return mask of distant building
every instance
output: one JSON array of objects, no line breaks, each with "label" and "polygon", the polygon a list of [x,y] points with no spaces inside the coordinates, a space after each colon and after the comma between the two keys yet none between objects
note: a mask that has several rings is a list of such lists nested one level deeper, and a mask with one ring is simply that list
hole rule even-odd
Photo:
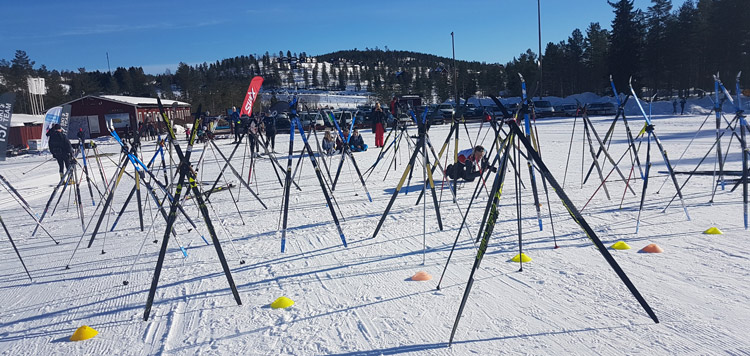
[{"label": "distant building", "polygon": [[[96,96],[90,95],[65,103],[71,105],[71,115],[68,133],[69,138],[75,138],[79,128],[83,128],[87,138],[95,138],[101,136],[109,135],[108,126],[114,127],[118,131],[124,131],[127,126],[131,130],[137,129],[139,123],[152,122],[162,127],[161,121],[158,117],[159,112],[156,98],[107,95]],[[162,100],[165,109],[170,118],[181,125],[187,118],[191,117],[191,104],[170,100]]]},{"label": "distant building", "polygon": [[8,144],[9,147],[25,148],[30,140],[37,140],[41,138],[42,125],[44,121],[44,115],[12,114],[11,121]]}]

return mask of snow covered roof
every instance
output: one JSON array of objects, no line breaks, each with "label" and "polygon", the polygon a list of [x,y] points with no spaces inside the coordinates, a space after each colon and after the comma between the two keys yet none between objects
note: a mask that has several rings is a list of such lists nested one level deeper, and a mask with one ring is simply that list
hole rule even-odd
[{"label": "snow covered roof", "polygon": [[[144,105],[157,105],[157,101],[156,98],[142,97],[138,97],[115,95],[101,95],[100,98],[102,98],[114,101],[121,102],[126,104],[139,106]],[[171,100],[162,100],[162,104],[166,107],[170,107],[173,103],[177,103],[179,106],[188,107],[191,105],[187,103]]]},{"label": "snow covered roof", "polygon": [[45,116],[43,115],[16,114],[12,114],[11,119],[11,127],[20,127],[25,126],[23,125],[27,123],[34,124],[43,124]]}]

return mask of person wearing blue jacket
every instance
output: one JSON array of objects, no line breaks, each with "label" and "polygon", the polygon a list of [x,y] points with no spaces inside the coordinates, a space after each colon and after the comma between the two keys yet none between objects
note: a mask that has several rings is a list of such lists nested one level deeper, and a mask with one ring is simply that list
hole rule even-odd
[{"label": "person wearing blue jacket", "polygon": [[241,122],[239,113],[237,111],[236,107],[232,107],[232,113],[230,117],[230,123],[232,124],[234,131],[235,138],[233,143],[237,143],[240,139],[241,131]]}]

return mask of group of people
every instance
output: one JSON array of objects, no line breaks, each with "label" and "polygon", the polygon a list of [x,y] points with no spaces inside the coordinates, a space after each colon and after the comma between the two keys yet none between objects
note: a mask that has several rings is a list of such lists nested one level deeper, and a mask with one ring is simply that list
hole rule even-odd
[{"label": "group of people", "polygon": [[138,136],[143,139],[148,140],[153,140],[157,138],[157,129],[153,122],[147,119],[145,123],[140,121],[138,124]]},{"label": "group of people", "polygon": [[230,117],[230,123],[235,140],[231,143],[236,143],[240,141],[243,135],[248,135],[251,149],[253,155],[259,156],[259,146],[263,138],[261,135],[265,138],[264,144],[265,148],[275,152],[275,137],[277,133],[277,117],[263,112],[258,116],[254,115],[250,116],[246,115],[240,115],[237,111],[236,107],[233,107]]},{"label": "group of people", "polygon": [[[680,97],[679,103],[680,105],[680,115],[684,115],[684,112],[686,101],[685,97]],[[677,114],[677,112],[678,100],[675,98],[672,103],[673,105],[673,114]]]},{"label": "group of people", "polygon": [[364,141],[358,129],[354,129],[350,137],[348,129],[343,129],[343,139],[339,134],[334,137],[331,130],[326,130],[322,142],[322,148],[327,155],[332,155],[335,153],[341,153],[346,145],[353,152],[363,152],[367,150],[368,146]]}]

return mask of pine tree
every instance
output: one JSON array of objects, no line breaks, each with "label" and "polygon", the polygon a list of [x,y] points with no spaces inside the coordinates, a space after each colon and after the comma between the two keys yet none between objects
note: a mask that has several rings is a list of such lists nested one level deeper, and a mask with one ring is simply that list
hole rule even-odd
[{"label": "pine tree", "polygon": [[649,7],[647,13],[647,33],[645,39],[645,48],[643,57],[645,73],[647,76],[647,81],[654,90],[658,90],[663,85],[662,81],[671,76],[670,69],[666,61],[666,57],[668,49],[667,27],[672,25],[672,17],[670,13],[672,6],[671,0],[652,0],[652,6]]},{"label": "pine tree", "polygon": [[633,0],[620,0],[614,3],[608,1],[608,3],[614,10],[615,17],[612,23],[611,41],[609,55],[609,68],[618,87],[625,88],[628,82],[628,78],[632,76],[637,78],[639,74],[641,54],[641,46],[642,40],[640,26],[637,20],[640,14],[640,10],[634,10],[633,4]]},{"label": "pine tree", "polygon": [[346,90],[347,85],[348,81],[348,68],[345,62],[340,70],[339,69],[338,86],[339,90]]},{"label": "pine tree", "polygon": [[326,89],[328,88],[329,80],[329,76],[326,69],[326,64],[324,63],[322,64],[321,73],[321,84],[324,89]]},{"label": "pine tree", "polygon": [[320,84],[318,77],[318,63],[315,63],[312,73],[312,86],[315,88],[317,88],[321,85]]},{"label": "pine tree", "polygon": [[290,88],[294,88],[296,83],[295,82],[294,74],[293,70],[287,70],[287,82]]},{"label": "pine tree", "polygon": [[602,88],[608,81],[609,72],[608,68],[609,50],[609,32],[601,28],[600,24],[597,22],[590,24],[586,31],[586,38],[584,44],[584,57],[583,59],[587,75],[587,80],[584,86],[587,90],[591,90],[599,94],[604,94],[594,88]]}]

